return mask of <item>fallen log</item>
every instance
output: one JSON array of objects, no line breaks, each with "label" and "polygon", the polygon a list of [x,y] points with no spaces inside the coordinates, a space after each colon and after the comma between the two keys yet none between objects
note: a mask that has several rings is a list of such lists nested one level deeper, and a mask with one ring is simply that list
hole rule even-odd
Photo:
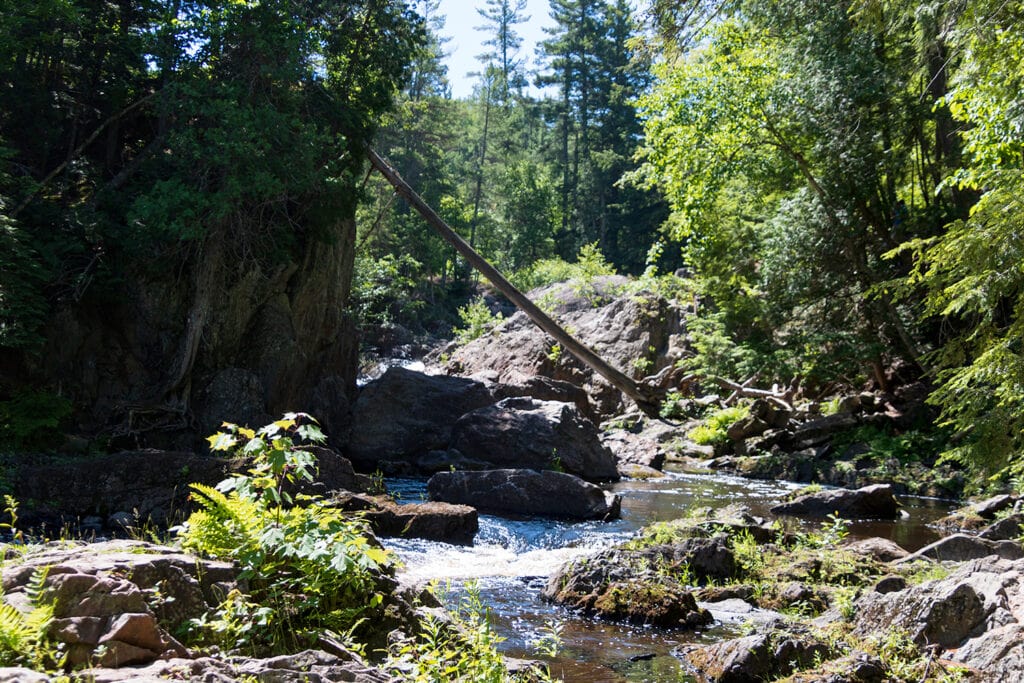
[{"label": "fallen log", "polygon": [[645,412],[656,415],[660,406],[662,392],[636,382],[626,375],[606,362],[592,350],[573,337],[524,295],[447,224],[401,177],[374,149],[368,147],[367,154],[372,165],[394,188],[396,192],[412,206],[442,238],[450,244],[477,270],[545,332],[559,343],[561,347],[604,378],[620,391],[631,399]]},{"label": "fallen log", "polygon": [[746,385],[747,383],[741,384],[722,378],[714,378],[714,380],[721,388],[733,392],[731,396],[725,401],[728,405],[735,397],[760,398],[775,402],[781,407],[787,410],[792,410],[792,393],[788,391],[781,393],[777,393],[773,391],[754,388]]}]

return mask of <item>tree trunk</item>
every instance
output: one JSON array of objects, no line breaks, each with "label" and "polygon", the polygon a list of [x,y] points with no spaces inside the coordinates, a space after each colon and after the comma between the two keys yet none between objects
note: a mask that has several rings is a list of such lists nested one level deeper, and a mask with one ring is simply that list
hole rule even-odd
[{"label": "tree trunk", "polygon": [[474,267],[545,332],[576,358],[602,376],[623,393],[636,402],[638,406],[646,412],[656,415],[660,401],[657,391],[639,384],[606,362],[590,349],[569,334],[522,293],[441,219],[400,176],[397,172],[372,149],[368,149],[367,153],[371,163],[409,204],[419,212],[435,231],[447,241]]}]

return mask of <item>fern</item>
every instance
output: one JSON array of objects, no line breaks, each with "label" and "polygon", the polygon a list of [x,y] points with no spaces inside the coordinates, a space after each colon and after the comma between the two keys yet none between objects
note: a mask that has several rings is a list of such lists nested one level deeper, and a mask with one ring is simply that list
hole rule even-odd
[{"label": "fern", "polygon": [[54,649],[49,646],[49,628],[53,619],[54,608],[52,603],[44,599],[44,591],[47,569],[35,570],[26,587],[26,594],[31,610],[27,613],[23,613],[13,606],[3,601],[0,592],[0,666],[17,666],[22,665],[44,670],[55,666],[57,657]]}]

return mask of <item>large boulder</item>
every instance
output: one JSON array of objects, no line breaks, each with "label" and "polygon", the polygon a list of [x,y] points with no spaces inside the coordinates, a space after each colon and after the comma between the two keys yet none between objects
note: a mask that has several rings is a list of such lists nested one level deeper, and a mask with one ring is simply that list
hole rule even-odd
[{"label": "large boulder", "polygon": [[489,512],[585,519],[613,519],[619,516],[620,497],[573,475],[561,472],[520,469],[478,471],[442,472],[434,475],[428,482],[428,495],[433,500],[472,506]]},{"label": "large boulder", "polygon": [[572,404],[520,397],[505,399],[496,404],[475,410],[460,417],[452,429],[451,447],[470,459],[487,462],[494,468],[560,469],[592,481],[618,479],[615,456],[602,444],[597,427]]},{"label": "large boulder", "polygon": [[[1020,600],[1024,562],[1004,560],[991,556],[962,564],[944,579],[934,580],[896,592],[889,593],[867,592],[856,603],[856,615],[853,622],[853,634],[864,637],[883,633],[891,629],[903,630],[919,646],[936,645],[946,648],[960,648],[950,658],[985,672],[992,671],[986,658],[995,650],[1000,650],[993,641],[997,634],[1019,638],[1005,643],[1003,649],[1020,648],[1019,636],[1024,619],[1024,605]],[[1016,656],[1016,675],[985,680],[1019,680],[1024,673],[1020,667],[1024,658]]]},{"label": "large boulder", "polygon": [[353,429],[348,453],[356,464],[372,470],[389,461],[405,461],[433,450],[442,450],[448,447],[455,421],[464,414],[494,402],[491,392],[483,383],[463,378],[428,375],[394,366],[378,379],[364,386],[353,408]]},{"label": "large boulder", "polygon": [[679,653],[695,670],[702,680],[714,681],[718,683],[745,683],[784,677],[799,669],[805,668],[829,655],[830,651],[826,644],[807,634],[781,631],[760,633],[708,645],[682,648]]},{"label": "large boulder", "polygon": [[656,571],[652,564],[646,564],[633,553],[627,550],[613,549],[570,561],[551,577],[543,593],[546,599],[599,617],[639,624],[679,628],[698,628],[711,622],[712,618],[708,611],[698,606],[692,590],[680,581],[676,572],[666,570]]},{"label": "large boulder", "polygon": [[854,490],[838,489],[825,490],[801,496],[792,501],[773,506],[770,512],[781,515],[800,515],[816,517],[825,517],[833,513],[843,518],[861,519],[895,519],[899,513],[899,504],[895,497],[891,486],[884,484],[877,484]]},{"label": "large boulder", "polygon": [[[682,356],[685,346],[684,312],[678,307],[650,293],[626,294],[627,278],[615,276],[595,278],[581,285],[577,283],[561,283],[529,292],[531,300],[541,302],[561,324],[613,366],[637,378],[654,373],[671,365]],[[553,353],[552,341],[521,312],[517,312],[498,326],[495,334],[485,335],[454,351],[447,362],[448,372],[470,376],[485,372],[498,383],[520,385],[539,375],[585,387],[600,415],[615,415],[624,406],[621,393],[565,351]]]}]

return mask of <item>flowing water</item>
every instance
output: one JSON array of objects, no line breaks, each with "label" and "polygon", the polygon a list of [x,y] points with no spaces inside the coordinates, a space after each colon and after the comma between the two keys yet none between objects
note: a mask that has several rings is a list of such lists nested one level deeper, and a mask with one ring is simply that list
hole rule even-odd
[{"label": "flowing water", "polygon": [[[654,522],[681,518],[694,508],[720,508],[733,503],[747,504],[753,514],[764,515],[768,508],[800,485],[787,482],[757,481],[722,475],[671,473],[664,479],[618,482],[609,488],[622,495],[622,518],[613,522],[571,522],[538,518],[507,519],[481,514],[480,530],[471,548],[413,539],[389,539],[384,542],[403,560],[405,577],[418,581],[436,579],[450,586],[449,601],[455,601],[471,586],[491,612],[496,632],[506,639],[500,648],[508,655],[529,658],[537,657],[533,645],[554,622],[561,629],[562,649],[550,663],[552,673],[568,682],[661,682],[689,680],[671,651],[682,643],[711,642],[733,636],[739,628],[724,615],[716,615],[716,622],[702,633],[643,628],[584,618],[568,610],[544,602],[539,595],[549,576],[567,560],[625,540],[640,528]],[[912,551],[939,538],[928,524],[948,511],[951,505],[936,500],[904,498],[906,517],[896,522],[853,523],[850,528],[852,537],[882,536]],[[389,479],[388,488],[404,502],[417,502],[426,496],[423,480]]]}]

